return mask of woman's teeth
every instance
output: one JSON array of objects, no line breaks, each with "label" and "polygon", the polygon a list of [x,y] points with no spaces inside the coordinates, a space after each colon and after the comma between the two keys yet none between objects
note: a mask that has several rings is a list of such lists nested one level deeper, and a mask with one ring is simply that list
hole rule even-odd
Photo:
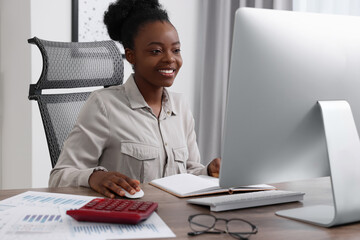
[{"label": "woman's teeth", "polygon": [[170,74],[174,72],[174,70],[159,70],[160,73]]}]

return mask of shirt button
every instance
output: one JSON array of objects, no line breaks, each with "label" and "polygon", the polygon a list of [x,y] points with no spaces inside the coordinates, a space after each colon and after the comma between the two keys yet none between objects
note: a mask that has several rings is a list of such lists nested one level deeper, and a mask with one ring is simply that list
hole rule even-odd
[{"label": "shirt button", "polygon": [[170,111],[169,111],[167,111],[167,115],[169,115],[170,117],[171,113]]},{"label": "shirt button", "polygon": [[166,146],[167,146],[167,143],[163,144]]}]

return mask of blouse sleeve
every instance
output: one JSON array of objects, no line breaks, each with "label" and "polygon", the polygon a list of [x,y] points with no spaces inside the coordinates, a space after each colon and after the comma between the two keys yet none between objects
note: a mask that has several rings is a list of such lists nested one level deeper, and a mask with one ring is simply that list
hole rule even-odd
[{"label": "blouse sleeve", "polygon": [[97,169],[107,171],[105,168],[98,166],[98,162],[103,150],[105,147],[109,138],[109,123],[105,106],[102,101],[98,93],[94,92],[89,97],[79,114],[77,122],[64,144],[63,148],[56,165],[52,170],[50,174],[49,187],[82,186],[89,187],[88,180],[93,171]]}]

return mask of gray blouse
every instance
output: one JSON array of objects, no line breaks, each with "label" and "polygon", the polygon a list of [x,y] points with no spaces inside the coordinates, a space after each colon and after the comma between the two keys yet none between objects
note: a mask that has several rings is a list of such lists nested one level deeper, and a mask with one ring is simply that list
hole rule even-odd
[{"label": "gray blouse", "polygon": [[91,95],[80,112],[77,122],[64,145],[56,166],[51,170],[49,183],[49,187],[68,186],[89,186],[88,181],[90,175],[96,169],[101,169],[107,171],[117,171],[141,182],[148,182],[154,179],[180,173],[207,174],[207,168],[200,163],[200,156],[196,140],[196,135],[194,129],[194,120],[190,110],[181,94],[169,92],[165,88],[161,112],[159,118],[155,116],[138,89],[132,75],[125,84],[95,91]]}]

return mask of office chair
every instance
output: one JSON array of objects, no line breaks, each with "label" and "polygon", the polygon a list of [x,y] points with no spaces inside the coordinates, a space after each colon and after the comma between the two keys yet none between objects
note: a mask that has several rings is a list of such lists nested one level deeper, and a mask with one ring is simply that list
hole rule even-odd
[{"label": "office chair", "polygon": [[[43,40],[35,37],[28,40],[28,43],[36,45],[40,50],[43,61],[43,65],[42,72],[38,81],[36,84],[30,84],[28,100],[37,100],[46,136],[52,167],[56,164],[65,140],[72,129],[77,119],[78,113],[90,94],[89,89],[85,92],[79,88],[83,88],[101,86],[106,87],[115,85],[119,85],[123,83],[123,71],[124,67],[121,53],[113,41],[85,42],[56,42]],[[65,89],[72,89],[67,91],[63,93]],[[43,90],[48,90],[44,95]],[[61,91],[61,93],[53,93]]]}]

